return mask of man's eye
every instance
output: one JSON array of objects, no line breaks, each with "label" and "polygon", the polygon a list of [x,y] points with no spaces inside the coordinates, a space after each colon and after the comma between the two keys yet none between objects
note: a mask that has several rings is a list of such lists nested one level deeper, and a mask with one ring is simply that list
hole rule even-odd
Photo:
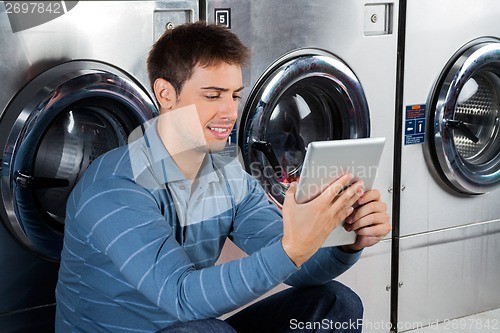
[{"label": "man's eye", "polygon": [[210,100],[214,100],[219,98],[221,96],[219,95],[207,95],[206,98]]},{"label": "man's eye", "polygon": [[233,95],[233,99],[236,100],[241,100],[241,96],[237,95]]}]

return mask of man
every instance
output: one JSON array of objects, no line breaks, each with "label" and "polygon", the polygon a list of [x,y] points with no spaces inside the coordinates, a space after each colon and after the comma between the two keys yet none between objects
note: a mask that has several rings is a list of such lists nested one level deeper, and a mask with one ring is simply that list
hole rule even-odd
[{"label": "man", "polygon": [[[295,202],[296,183],[290,186],[281,212],[267,200],[261,187],[235,160],[229,161],[215,154],[223,148],[237,118],[239,96],[243,88],[241,66],[247,62],[248,51],[231,31],[218,26],[196,23],[180,26],[162,36],[153,47],[148,58],[148,69],[153,91],[160,107],[160,116],[146,128],[142,137],[126,146],[106,153],[92,164],[74,189],[68,201],[64,245],[57,289],[56,332],[153,332],[161,329],[165,332],[277,332],[301,328],[305,322],[331,324],[327,329],[338,327],[331,323],[342,324],[346,331],[361,331],[361,326],[353,326],[362,315],[362,304],[349,288],[331,280],[355,263],[364,247],[373,245],[390,231],[389,217],[377,191],[363,192],[363,184],[359,182],[341,192],[353,175],[344,175],[315,200],[301,206]],[[338,248],[320,248],[329,233],[345,219],[358,236],[355,244]],[[227,237],[250,256],[245,258],[214,266]],[[259,302],[224,321],[217,318],[254,300],[282,282],[295,286]],[[351,208],[356,202],[360,208]]]}]

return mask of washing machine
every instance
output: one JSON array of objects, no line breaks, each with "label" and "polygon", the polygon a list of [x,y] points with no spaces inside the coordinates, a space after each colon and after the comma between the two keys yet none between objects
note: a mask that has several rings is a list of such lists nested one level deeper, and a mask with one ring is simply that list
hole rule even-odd
[{"label": "washing machine", "polygon": [[[251,61],[243,70],[244,87],[239,121],[232,135],[232,143],[236,142],[241,162],[247,171],[260,181],[270,200],[281,207],[288,184],[299,177],[307,145],[310,141],[370,137],[383,137],[387,138],[375,185],[381,191],[383,199],[391,210],[392,200],[397,42],[398,3],[394,1],[283,1],[208,0],[201,2],[200,9],[203,18],[209,22],[228,26],[251,50]],[[376,246],[365,251],[359,263],[339,278],[360,294],[365,304],[365,321],[383,323],[389,332],[391,268],[391,241],[390,236]],[[233,246],[230,251],[238,251]]]},{"label": "washing machine", "polygon": [[[398,321],[403,329],[410,329],[413,323],[427,325],[500,307],[500,291],[497,284],[500,279],[500,156],[500,27],[497,20],[500,13],[500,2],[493,0],[472,1],[462,0],[407,0],[405,5],[404,72],[402,108],[401,163],[400,214],[398,238],[399,256]],[[472,325],[481,323],[467,322]]]},{"label": "washing machine", "polygon": [[[66,200],[73,186],[91,162],[102,153],[126,143],[130,132],[157,114],[157,109],[151,97],[146,69],[147,54],[155,39],[168,28],[198,19],[198,2],[189,0],[167,0],[163,1],[51,1],[50,14],[59,11],[58,17],[43,23],[49,10],[48,2],[0,2],[0,76],[2,80],[2,91],[0,95],[0,220],[0,328],[1,332],[53,332],[55,306],[55,288],[62,245]],[[31,28],[19,29],[27,26],[28,14],[40,13],[40,24]]]}]

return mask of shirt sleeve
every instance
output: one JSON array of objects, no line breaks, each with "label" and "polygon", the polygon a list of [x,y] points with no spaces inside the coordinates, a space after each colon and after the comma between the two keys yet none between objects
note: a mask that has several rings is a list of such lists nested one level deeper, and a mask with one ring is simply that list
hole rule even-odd
[{"label": "shirt sleeve", "polygon": [[[240,249],[249,254],[261,248],[280,241],[283,235],[283,221],[281,213],[274,203],[270,202],[261,186],[254,179],[249,179],[249,192],[246,197],[237,207],[234,228],[231,234],[231,239]],[[341,251],[338,247],[321,248],[313,257],[303,264],[299,270],[292,275],[285,282],[290,285],[295,286],[306,286],[322,284],[335,278],[342,274],[358,261],[361,255],[361,251],[354,253],[348,253]],[[287,264],[292,261],[287,257],[288,261],[284,260],[282,264]]]},{"label": "shirt sleeve", "polygon": [[99,186],[89,186],[80,199],[75,214],[75,220],[81,233],[96,253],[109,259],[112,263],[109,274],[121,274],[130,284],[132,288],[137,290],[157,306],[182,321],[216,317],[242,306],[275,287],[297,270],[284,251],[278,236],[248,257],[216,266],[197,270],[173,235],[172,227],[161,213],[161,208],[153,195],[130,180],[117,178],[99,180]]}]

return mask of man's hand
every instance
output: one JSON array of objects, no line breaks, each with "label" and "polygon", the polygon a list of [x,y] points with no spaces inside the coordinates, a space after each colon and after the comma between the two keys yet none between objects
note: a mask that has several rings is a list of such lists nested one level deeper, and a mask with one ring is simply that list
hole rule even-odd
[{"label": "man's hand", "polygon": [[315,253],[316,253],[332,230],[336,227],[354,211],[352,207],[355,202],[363,195],[363,182],[356,182],[343,191],[342,191],[354,177],[350,174],[346,174],[334,182],[322,192],[320,196],[307,203],[299,204],[295,201],[295,195],[297,188],[297,183],[292,183],[287,191],[283,207],[283,222],[284,226],[282,242],[284,250],[298,268]]},{"label": "man's hand", "polygon": [[346,245],[342,247],[343,250],[349,252],[354,252],[373,245],[377,243],[391,231],[390,217],[387,211],[387,205],[381,201],[379,190],[369,190],[357,200],[358,207],[347,217],[344,227],[347,231],[355,231],[357,238],[355,243],[351,245]]}]

